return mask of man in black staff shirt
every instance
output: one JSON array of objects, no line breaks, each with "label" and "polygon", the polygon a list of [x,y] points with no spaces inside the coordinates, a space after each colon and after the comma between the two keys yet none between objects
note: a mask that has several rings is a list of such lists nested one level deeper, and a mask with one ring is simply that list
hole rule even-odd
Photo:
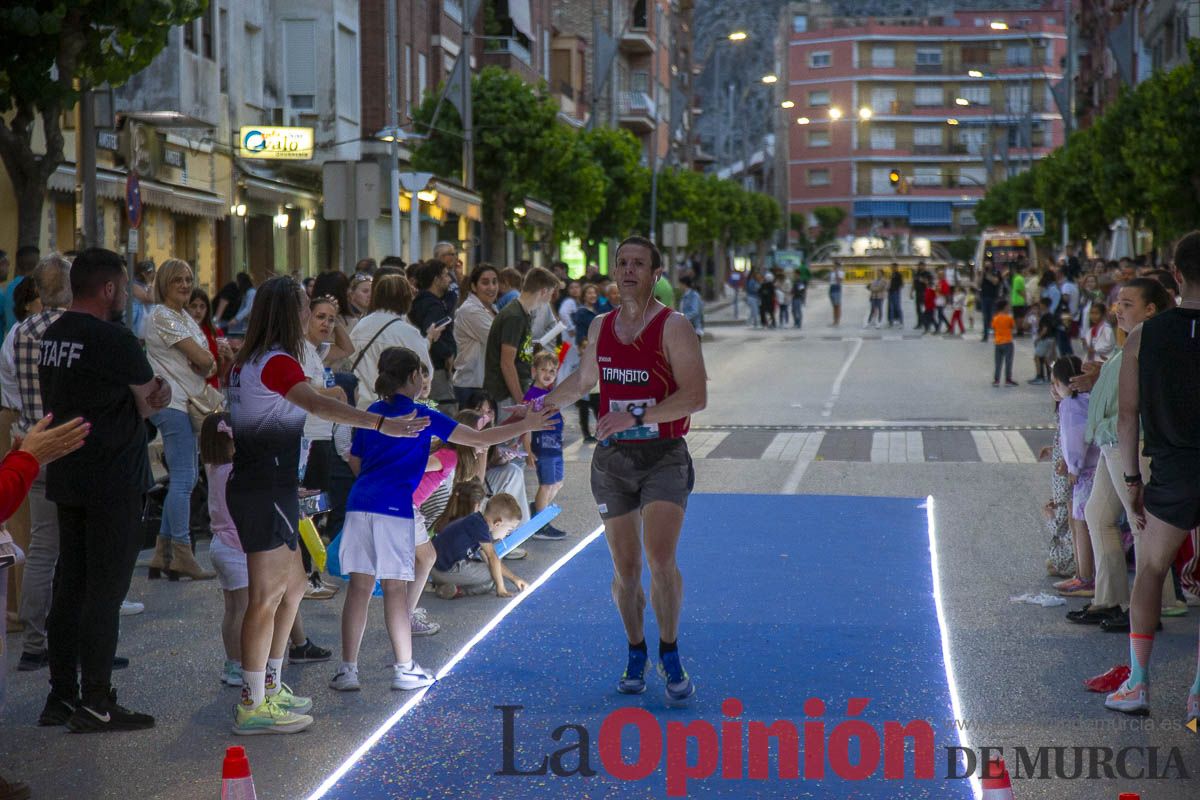
[{"label": "man in black staff shirt", "polygon": [[47,466],[46,497],[58,505],[61,546],[47,626],[51,691],[38,724],[65,725],[74,733],[151,728],[155,719],[119,706],[109,682],[118,638],[120,605],[128,590],[141,539],[140,522],[144,494],[152,484],[144,419],[170,402],[170,386],[154,374],[135,335],[112,321],[126,306],[128,278],[121,256],[109,250],[90,248],[75,258],[70,273],[73,304],[47,329],[41,341],[39,376],[45,410],[62,420],[81,416],[93,426],[83,447]]}]

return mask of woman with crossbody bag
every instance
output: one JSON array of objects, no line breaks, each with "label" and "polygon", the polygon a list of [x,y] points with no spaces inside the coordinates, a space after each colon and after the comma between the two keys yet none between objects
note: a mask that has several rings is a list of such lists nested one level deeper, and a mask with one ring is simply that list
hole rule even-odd
[{"label": "woman with crossbody bag", "polygon": [[389,347],[398,346],[410,349],[417,353],[432,375],[433,369],[429,353],[431,341],[436,341],[445,326],[430,326],[428,339],[405,318],[412,304],[413,292],[406,278],[399,275],[387,275],[375,281],[371,299],[371,312],[358,321],[350,335],[356,353],[352,370],[358,381],[356,406],[364,410],[377,400],[373,390],[378,373],[379,355]]},{"label": "woman with crossbody bag", "polygon": [[170,404],[150,417],[162,438],[164,454],[169,475],[169,484],[154,555],[149,565],[150,578],[159,577],[164,570],[196,580],[212,579],[216,574],[202,568],[193,555],[190,537],[190,498],[198,476],[197,432],[191,417],[219,409],[223,402],[221,394],[206,383],[206,379],[216,373],[217,363],[210,352],[204,334],[187,309],[194,283],[191,267],[181,259],[168,259],[158,270],[155,283],[156,292],[163,302],[151,308],[144,330],[147,356],[156,374],[161,375],[171,387],[172,397]]}]

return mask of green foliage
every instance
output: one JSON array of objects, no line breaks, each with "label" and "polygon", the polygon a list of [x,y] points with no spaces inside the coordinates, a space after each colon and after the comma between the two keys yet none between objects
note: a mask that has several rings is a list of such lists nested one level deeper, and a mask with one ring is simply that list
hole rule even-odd
[{"label": "green foliage", "polygon": [[813,214],[818,226],[818,232],[814,245],[820,247],[834,240],[837,236],[838,228],[847,216],[846,208],[839,206],[821,206],[813,209]]},{"label": "green foliage", "polygon": [[592,153],[575,130],[556,120],[540,139],[539,146],[542,155],[529,194],[549,202],[554,211],[554,238],[557,243],[572,236],[586,236],[591,221],[603,210],[608,182],[601,167],[593,158]]},{"label": "green foliage", "polygon": [[[591,217],[584,240],[598,242],[609,238],[622,239],[634,231],[643,203],[649,195],[651,178],[649,170],[640,164],[640,144],[634,135],[625,129],[597,128],[578,134],[582,144],[602,174],[604,183],[601,209]],[[660,212],[659,219],[666,219]]]},{"label": "green foliage", "polygon": [[1074,133],[1068,142],[1031,169],[991,188],[976,209],[976,219],[983,225],[1013,225],[1019,208],[1045,207],[1048,231],[1055,230],[1065,215],[1076,237],[1103,235],[1110,220],[1127,216],[1134,224],[1152,227],[1161,242],[1195,228],[1200,215],[1200,125],[1200,41],[1189,41],[1189,61],[1168,72],[1159,71],[1132,90],[1126,90],[1090,128]]}]

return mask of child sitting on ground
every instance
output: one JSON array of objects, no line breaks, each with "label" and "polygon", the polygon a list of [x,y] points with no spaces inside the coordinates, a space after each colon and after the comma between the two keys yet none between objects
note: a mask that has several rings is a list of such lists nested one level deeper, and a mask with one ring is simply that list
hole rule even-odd
[{"label": "child sitting on ground", "polygon": [[[224,612],[220,628],[226,656],[220,681],[227,686],[240,688],[243,684],[241,658],[241,634],[243,619],[248,603],[248,576],[246,555],[226,503],[226,487],[232,468],[234,449],[233,433],[228,412],[208,415],[203,422],[199,438],[200,457],[205,468],[208,481],[208,504],[213,535],[209,554],[224,600]],[[329,660],[332,651],[317,646],[305,635],[301,615],[297,612],[291,635],[291,645],[288,656],[291,663],[303,663]]]},{"label": "child sitting on ground", "polygon": [[498,597],[511,597],[504,580],[512,581],[519,593],[527,587],[526,582],[510,571],[496,554],[493,543],[502,539],[518,527],[521,519],[520,506],[512,495],[501,493],[493,496],[484,504],[485,490],[478,480],[473,479],[456,485],[446,513],[469,512],[449,524],[433,541],[438,557],[431,575],[439,597],[445,599],[486,593],[494,589]]},{"label": "child sitting on ground", "polygon": [[[553,417],[554,429],[532,432],[524,436],[524,446],[536,471],[539,483],[534,502],[534,514],[539,513],[552,503],[563,484],[564,478],[563,437],[564,421],[559,413]],[[555,355],[548,351],[541,351],[532,358],[533,383],[524,396],[524,402],[529,403],[547,395],[555,386],[559,364]],[[548,523],[531,538],[545,540],[560,540],[566,537],[566,533],[552,524]]]}]

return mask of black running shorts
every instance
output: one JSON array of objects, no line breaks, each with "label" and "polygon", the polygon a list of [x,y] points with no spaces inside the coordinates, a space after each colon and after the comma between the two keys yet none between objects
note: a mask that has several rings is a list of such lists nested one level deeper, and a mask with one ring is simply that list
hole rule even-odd
[{"label": "black running shorts", "polygon": [[1181,530],[1188,531],[1200,526],[1200,458],[1190,454],[1182,455],[1156,455],[1151,458],[1150,479],[1144,490],[1144,502],[1147,512]]},{"label": "black running shorts", "polygon": [[640,509],[650,502],[663,501],[672,503],[686,509],[688,497],[694,486],[695,476],[693,464],[684,439],[677,438],[660,441],[636,442],[621,442],[596,447],[591,465],[591,485],[594,498],[602,519],[617,517]]},{"label": "black running shorts", "polygon": [[298,545],[299,504],[297,486],[285,487],[240,486],[231,479],[227,484],[226,499],[230,515],[236,526],[243,549],[246,553],[265,552],[285,545],[294,551]]}]

